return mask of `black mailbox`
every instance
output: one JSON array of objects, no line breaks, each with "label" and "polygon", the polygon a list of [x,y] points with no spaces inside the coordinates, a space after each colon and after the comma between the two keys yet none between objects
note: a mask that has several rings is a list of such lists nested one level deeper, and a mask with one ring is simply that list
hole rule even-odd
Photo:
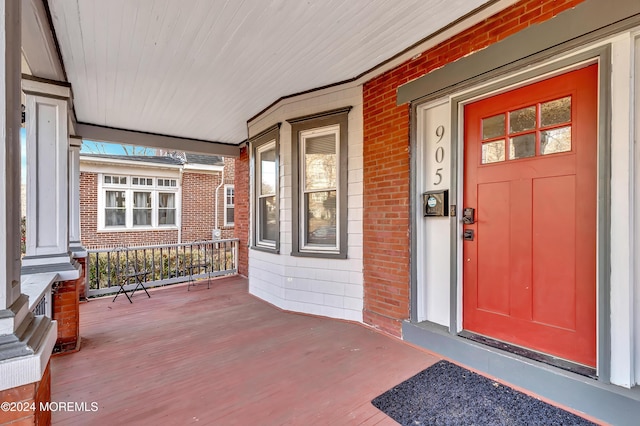
[{"label": "black mailbox", "polygon": [[425,217],[429,217],[448,216],[449,212],[448,197],[448,190],[441,190],[437,191],[428,191],[423,194],[423,211]]}]

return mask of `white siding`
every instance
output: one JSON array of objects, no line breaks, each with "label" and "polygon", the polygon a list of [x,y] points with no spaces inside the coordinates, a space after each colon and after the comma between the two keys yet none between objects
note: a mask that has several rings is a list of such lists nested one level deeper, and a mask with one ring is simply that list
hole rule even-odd
[{"label": "white siding", "polygon": [[[363,296],[362,256],[363,157],[362,88],[358,86],[344,89],[335,88],[283,101],[252,123],[249,129],[250,135],[254,135],[278,122],[282,122],[280,132],[280,255],[249,249],[249,289],[251,293],[283,309],[362,322]],[[292,246],[292,225],[291,126],[285,120],[346,106],[353,106],[349,114],[348,131],[348,207],[347,224],[348,242],[347,259],[328,259],[291,256]]]}]

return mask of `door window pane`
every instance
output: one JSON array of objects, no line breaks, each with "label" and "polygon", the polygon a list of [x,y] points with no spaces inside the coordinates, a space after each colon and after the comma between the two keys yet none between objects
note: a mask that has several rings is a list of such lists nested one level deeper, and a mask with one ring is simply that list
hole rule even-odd
[{"label": "door window pane", "polygon": [[542,155],[571,151],[571,126],[542,131],[541,134],[541,145],[540,149]]},{"label": "door window pane", "polygon": [[504,161],[505,159],[505,140],[499,140],[491,142],[482,144],[482,158],[481,160],[482,164],[486,164]]},{"label": "door window pane", "polygon": [[306,227],[306,243],[319,245],[336,246],[336,225],[337,221],[336,214],[336,191],[324,191],[305,194],[305,208],[307,220]]},{"label": "door window pane", "polygon": [[534,132],[529,134],[521,135],[514,137],[510,139],[510,152],[509,159],[515,159],[531,157],[535,156],[536,146],[536,136]]},{"label": "door window pane", "polygon": [[536,106],[530,106],[532,107],[523,108],[509,113],[509,133],[515,133],[535,129],[536,125]]},{"label": "door window pane", "polygon": [[495,116],[486,118],[482,120],[482,139],[485,140],[505,135],[505,114],[501,114]]},{"label": "door window pane", "polygon": [[541,126],[545,127],[568,122],[571,120],[571,96],[541,104]]}]

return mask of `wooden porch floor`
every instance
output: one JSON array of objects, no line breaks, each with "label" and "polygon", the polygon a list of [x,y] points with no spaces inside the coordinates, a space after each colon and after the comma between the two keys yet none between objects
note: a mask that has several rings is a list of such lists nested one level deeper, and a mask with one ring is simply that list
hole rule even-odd
[{"label": "wooden porch floor", "polygon": [[354,323],[283,312],[247,293],[247,280],[239,276],[212,281],[211,290],[200,284],[188,292],[185,284],[153,290],[150,299],[143,292],[135,294],[132,305],[121,295],[113,304],[110,298],[97,299],[81,305],[81,351],[52,358],[52,402],[98,402],[97,412],[53,412],[53,423],[58,425],[169,424],[258,424],[262,425],[351,424],[382,425],[397,424],[370,404],[371,399],[439,360],[433,355]]}]

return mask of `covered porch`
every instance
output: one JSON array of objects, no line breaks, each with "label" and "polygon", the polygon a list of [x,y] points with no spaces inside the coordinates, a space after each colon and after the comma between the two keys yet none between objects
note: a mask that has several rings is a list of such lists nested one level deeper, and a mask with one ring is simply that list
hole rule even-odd
[{"label": "covered porch", "polygon": [[132,305],[124,297],[112,302],[111,298],[94,299],[81,305],[81,351],[63,356],[53,357],[51,363],[52,401],[95,402],[99,406],[96,412],[53,412],[53,425],[116,424],[339,424],[383,425],[396,423],[371,404],[371,399],[438,361],[439,357],[359,324],[282,311],[249,294],[247,278],[234,276],[212,280],[210,290],[203,282],[188,292],[185,284],[151,290],[151,299],[143,293],[136,294]]}]

